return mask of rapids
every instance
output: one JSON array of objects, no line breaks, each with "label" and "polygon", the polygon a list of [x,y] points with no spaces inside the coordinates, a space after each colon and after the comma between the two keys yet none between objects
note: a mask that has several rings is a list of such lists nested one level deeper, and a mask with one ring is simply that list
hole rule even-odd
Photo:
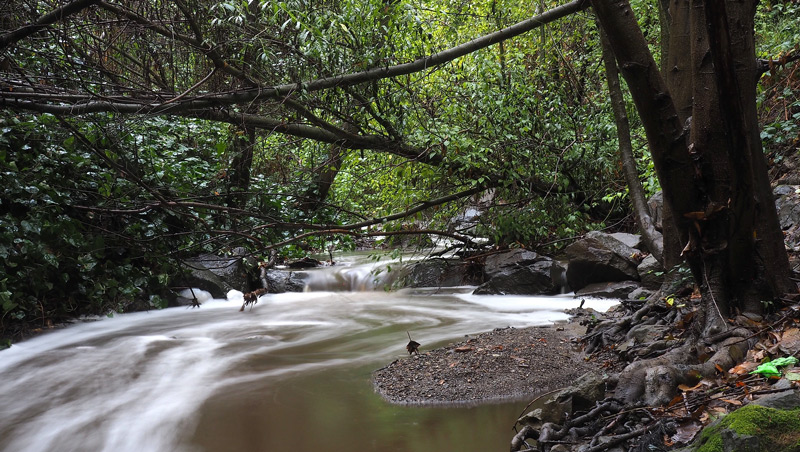
[{"label": "rapids", "polygon": [[[223,300],[207,300],[200,309],[177,308],[121,315],[75,324],[20,343],[0,352],[0,452],[89,451],[128,452],[225,451],[407,451],[430,452],[448,450],[471,451],[507,450],[511,425],[526,402],[466,407],[414,407],[389,405],[373,393],[369,372],[405,355],[406,331],[426,349],[497,327],[542,325],[568,318],[561,310],[578,305],[570,297],[535,297],[471,296],[469,288],[403,290],[395,292],[308,292],[262,296],[253,308],[239,313],[240,304]],[[602,311],[610,304],[592,306]]]}]

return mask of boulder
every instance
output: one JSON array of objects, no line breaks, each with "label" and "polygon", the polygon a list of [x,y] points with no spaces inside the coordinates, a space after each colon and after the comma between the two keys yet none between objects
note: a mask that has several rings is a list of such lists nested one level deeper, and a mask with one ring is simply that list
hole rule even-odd
[{"label": "boulder", "polygon": [[484,271],[489,280],[477,288],[473,293],[479,295],[502,294],[532,295],[545,294],[556,294],[563,290],[562,275],[566,272],[563,266],[550,258],[531,251],[520,249],[510,251],[493,255],[487,258],[484,267]]},{"label": "boulder", "polygon": [[306,281],[309,277],[308,272],[298,271],[272,270],[268,270],[266,273],[266,278],[268,285],[268,291],[271,293],[298,292],[303,292],[306,286]]},{"label": "boulder", "polygon": [[782,229],[787,230],[793,226],[800,225],[800,192],[800,187],[796,186],[780,185],[775,188],[773,192],[776,198],[775,203],[780,225]]},{"label": "boulder", "polygon": [[643,287],[650,290],[658,290],[664,281],[664,268],[651,254],[643,259],[637,268],[637,272],[639,275]]},{"label": "boulder", "polygon": [[628,294],[627,299],[630,301],[640,301],[642,302],[649,299],[655,292],[644,288],[643,287],[639,287]]},{"label": "boulder", "polygon": [[535,252],[523,249],[514,249],[508,251],[491,255],[485,259],[484,270],[486,274],[489,278],[506,271],[510,268],[519,268],[544,260],[550,260],[549,257],[540,255]]},{"label": "boulder", "polygon": [[753,404],[749,404],[728,414],[704,428],[692,445],[679,451],[690,451],[711,450],[744,452],[769,450],[774,451],[798,451],[798,431],[800,431],[799,409],[785,410],[764,407]]},{"label": "boulder", "polygon": [[[800,408],[800,391],[796,390],[788,390],[771,394],[764,395],[751,403],[751,404],[771,408],[785,410],[790,410]],[[775,385],[772,387],[777,390],[782,388],[775,388],[773,387],[788,380],[782,379]],[[788,384],[791,388],[791,383]]]},{"label": "boulder", "polygon": [[592,283],[624,281],[629,280],[639,280],[637,250],[626,245],[608,234],[594,231],[589,233],[586,237],[573,243],[567,247],[566,253],[569,258],[567,273],[567,280],[572,290],[579,290]]},{"label": "boulder", "polygon": [[183,261],[184,268],[188,270],[188,274],[181,279],[176,285],[181,286],[198,288],[210,292],[214,298],[224,298],[228,291],[234,289],[242,291],[249,291],[248,278],[243,249],[235,249],[234,251],[241,251],[241,255],[225,256],[220,256],[209,254],[204,254]]},{"label": "boulder", "polygon": [[624,299],[628,299],[630,294],[641,287],[640,283],[633,281],[623,281],[621,282],[593,283],[586,286],[575,293],[575,297],[592,297],[603,298]]},{"label": "boulder", "polygon": [[643,246],[642,238],[640,234],[634,234],[628,233],[619,232],[608,234],[628,246],[635,249],[642,250]]},{"label": "boulder", "polygon": [[562,289],[553,282],[553,267],[560,266],[557,262],[550,260],[542,260],[526,266],[512,267],[494,275],[491,279],[478,287],[473,293],[477,295],[536,295],[545,294],[550,295],[559,293]]},{"label": "boulder", "polygon": [[458,259],[429,259],[412,264],[408,275],[403,286],[412,288],[425,287],[452,287],[466,285],[477,285],[484,281],[483,274],[480,269],[468,262]]},{"label": "boulder", "polygon": [[221,256],[210,254],[204,254],[185,260],[184,265],[189,271],[189,275],[178,284],[189,287],[196,287],[208,291],[216,298],[223,298],[229,290],[234,289],[246,292],[251,290],[249,283],[246,261],[248,252],[243,248],[234,248],[229,256]]}]

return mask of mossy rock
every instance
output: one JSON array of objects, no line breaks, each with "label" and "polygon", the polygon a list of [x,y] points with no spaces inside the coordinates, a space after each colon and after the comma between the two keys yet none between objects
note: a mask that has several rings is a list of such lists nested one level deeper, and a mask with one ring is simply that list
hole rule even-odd
[{"label": "mossy rock", "polygon": [[726,452],[729,448],[724,447],[723,432],[728,431],[733,433],[735,437],[748,438],[754,437],[757,441],[757,450],[763,452],[783,451],[788,452],[800,452],[800,408],[791,410],[782,410],[753,405],[747,405],[727,415],[703,430],[691,450],[698,452]]}]

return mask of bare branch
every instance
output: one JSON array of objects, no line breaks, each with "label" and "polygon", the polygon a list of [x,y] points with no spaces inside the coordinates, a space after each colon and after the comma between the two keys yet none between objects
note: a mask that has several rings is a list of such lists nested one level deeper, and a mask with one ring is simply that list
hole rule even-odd
[{"label": "bare branch", "polygon": [[29,36],[30,36],[52,24],[69,16],[75,14],[100,2],[100,0],[76,0],[52,11],[40,17],[35,23],[24,26],[0,36],[0,50],[4,50],[7,47]]}]

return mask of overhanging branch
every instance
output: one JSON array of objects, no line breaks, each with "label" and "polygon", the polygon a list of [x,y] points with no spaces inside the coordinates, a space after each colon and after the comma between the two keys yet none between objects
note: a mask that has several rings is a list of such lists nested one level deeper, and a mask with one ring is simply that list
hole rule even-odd
[{"label": "overhanging branch", "polygon": [[52,11],[40,17],[35,23],[24,26],[10,32],[0,35],[0,50],[4,50],[7,47],[27,37],[68,16],[72,15],[100,2],[100,0],[76,0]]}]

